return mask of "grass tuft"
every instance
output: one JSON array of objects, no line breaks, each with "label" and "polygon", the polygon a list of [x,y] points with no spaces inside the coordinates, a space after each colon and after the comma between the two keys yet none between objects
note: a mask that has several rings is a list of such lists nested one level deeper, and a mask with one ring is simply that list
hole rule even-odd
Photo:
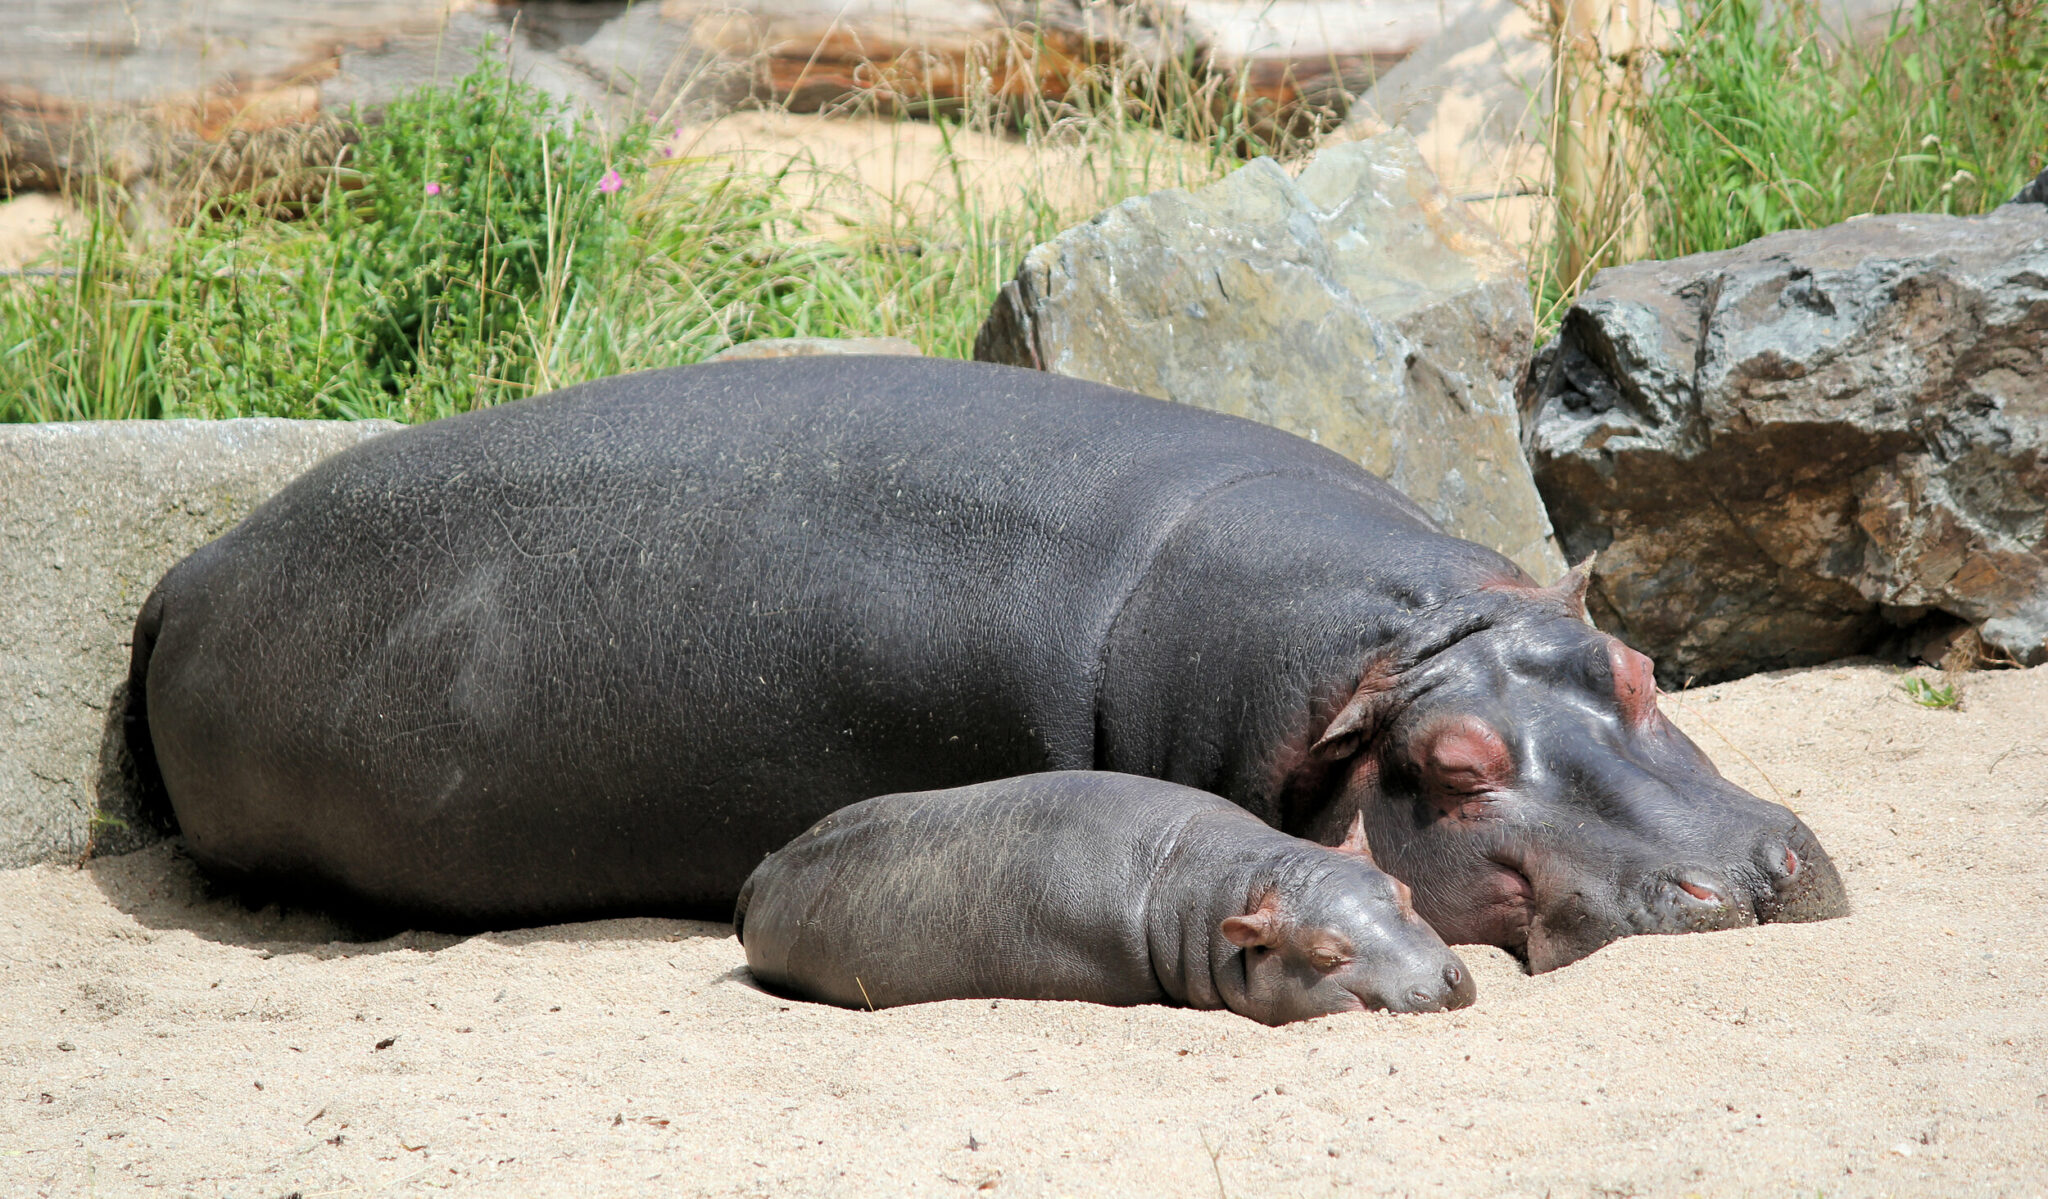
[{"label": "grass tuft", "polygon": [[1918,676],[1909,676],[1900,683],[1901,688],[1914,703],[1929,709],[1953,709],[1960,706],[1961,698],[1959,687],[1954,684],[1936,685]]},{"label": "grass tuft", "polygon": [[[1826,0],[1683,0],[1675,42],[1662,57],[1659,80],[1642,95],[1626,98],[1627,118],[1639,123],[1649,146],[1643,165],[1642,191],[1650,204],[1650,257],[1665,259],[1738,246],[1770,233],[1829,225],[1863,214],[1902,212],[1980,213],[2004,203],[2048,163],[2048,0],[1914,0],[1873,36],[1847,39],[1826,27]],[[1569,281],[1556,276],[1566,249],[1562,234],[1539,267],[1539,324],[1551,328],[1591,273]],[[1614,244],[1607,228],[1623,218],[1618,211],[1594,214],[1595,228],[1574,231],[1583,243]],[[1612,254],[1595,265],[1618,265]]]},{"label": "grass tuft", "polygon": [[[658,155],[645,125],[610,138],[578,122],[487,54],[453,85],[410,94],[358,129],[309,199],[281,204],[273,187],[182,205],[187,221],[160,230],[129,229],[135,208],[110,195],[88,204],[88,220],[41,269],[0,279],[0,421],[253,416],[430,419],[624,371],[695,362],[741,340],[788,336],[904,336],[934,354],[966,357],[991,298],[1030,246],[1101,207],[1160,186],[1205,184],[1236,165],[1239,149],[1261,150],[1250,111],[1218,104],[1214,86],[1191,101],[1186,128],[1134,101],[1119,76],[1040,107],[985,104],[925,125],[944,140],[922,204],[792,157],[766,165],[744,156],[695,154],[680,140]],[[968,183],[970,163],[957,141],[1022,143],[1035,170],[995,191]]]}]

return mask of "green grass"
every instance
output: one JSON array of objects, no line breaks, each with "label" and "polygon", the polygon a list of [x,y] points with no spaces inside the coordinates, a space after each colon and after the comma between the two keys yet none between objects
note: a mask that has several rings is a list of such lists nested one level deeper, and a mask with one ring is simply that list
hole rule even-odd
[{"label": "green grass", "polygon": [[[754,174],[724,158],[657,156],[644,126],[609,139],[574,122],[487,57],[454,85],[409,95],[365,128],[319,197],[295,209],[235,196],[207,207],[189,224],[148,234],[126,232],[120,196],[98,198],[87,224],[39,274],[0,280],[0,421],[253,416],[430,419],[624,371],[694,362],[739,341],[784,336],[903,336],[934,354],[966,357],[993,296],[1027,249],[1077,218],[1071,177],[1045,177],[1011,189],[994,208],[964,181],[950,138],[999,134],[993,110],[937,126],[948,138],[936,210],[869,196],[852,232],[835,224],[828,239],[789,199],[795,169]],[[1219,120],[1206,99],[1186,129],[1207,147],[1162,154],[1155,118],[1111,95],[1107,104],[1024,113],[1027,146],[1086,166],[1088,202],[1099,206],[1165,185],[1206,183],[1237,164],[1250,116]]]},{"label": "green grass", "polygon": [[[0,279],[0,421],[241,416],[433,418],[623,371],[694,362],[739,341],[780,336],[903,336],[932,354],[965,357],[995,293],[1030,246],[1130,194],[1208,182],[1273,144],[1271,121],[1233,101],[1231,85],[1182,62],[1146,78],[1108,72],[1061,103],[970,102],[931,126],[949,139],[936,179],[937,205],[872,195],[849,229],[800,209],[797,170],[747,168],[721,156],[660,157],[645,127],[611,137],[581,126],[484,56],[468,76],[393,104],[298,206],[250,195],[181,206],[200,215],[164,230],[131,232],[126,198],[102,193],[85,203],[89,218],[37,274]],[[1984,212],[2038,173],[2048,141],[2048,0],[1920,0],[1882,37],[1844,49],[1820,33],[1821,0],[1782,0],[1779,19],[1763,24],[1761,0],[1686,0],[1680,39],[1635,115],[1651,144],[1646,193],[1656,257],[1731,247],[1771,232],[1888,211]],[[997,191],[971,185],[952,140],[1006,136],[1047,166],[1040,176]],[[1576,289],[1536,255],[1539,322],[1551,327]],[[1591,244],[1604,244],[1598,213],[1585,217]]]},{"label": "green grass", "polygon": [[1659,154],[1653,241],[1658,258],[1723,248],[1780,230],[1828,225],[1865,212],[1979,213],[2002,203],[2042,169],[2048,138],[2048,5],[2039,0],[1923,0],[1904,12],[1877,43],[1834,50],[1820,38],[1815,0],[1794,0],[1784,20],[1767,24],[1756,19],[1762,0],[1697,0],[1666,83],[1649,97],[1647,117]]},{"label": "green grass", "polygon": [[[1917,0],[1873,40],[1845,42],[1825,34],[1829,0],[1684,0],[1676,46],[1664,57],[1662,77],[1636,112],[1651,149],[1644,190],[1650,206],[1651,257],[1666,258],[1733,247],[1770,233],[1833,224],[1864,213],[1908,212],[1981,213],[2002,203],[2048,164],[2048,0]],[[1572,298],[1570,283],[1545,276],[1538,310],[1551,325]]]}]

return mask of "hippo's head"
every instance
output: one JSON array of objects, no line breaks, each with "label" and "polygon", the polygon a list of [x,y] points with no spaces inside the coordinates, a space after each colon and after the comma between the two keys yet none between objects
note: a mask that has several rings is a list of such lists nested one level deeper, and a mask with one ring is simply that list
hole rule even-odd
[{"label": "hippo's head", "polygon": [[1407,886],[1373,866],[1362,826],[1356,826],[1336,852],[1313,852],[1253,900],[1248,912],[1221,921],[1221,936],[1244,951],[1243,1000],[1230,1006],[1266,1024],[1275,1025],[1347,1011],[1434,1012],[1470,1006],[1476,990],[1467,968],[1412,907]]},{"label": "hippo's head", "polygon": [[1531,973],[1564,966],[1625,935],[1720,929],[1763,922],[1824,920],[1847,912],[1842,880],[1809,828],[1786,807],[1761,800],[1724,779],[1704,753],[1660,712],[1651,661],[1583,620],[1584,569],[1551,589],[1512,588],[1526,593],[1440,622],[1432,642],[1401,661],[1379,661],[1322,733],[1314,752],[1338,765],[1345,800],[1336,809],[1363,811],[1380,864],[1414,884],[1414,906],[1448,942],[1497,944],[1522,957]]}]

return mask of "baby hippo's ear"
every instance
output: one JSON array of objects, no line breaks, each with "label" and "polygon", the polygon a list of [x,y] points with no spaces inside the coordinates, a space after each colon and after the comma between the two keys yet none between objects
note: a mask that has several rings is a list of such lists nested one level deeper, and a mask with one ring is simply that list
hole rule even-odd
[{"label": "baby hippo's ear", "polygon": [[[1338,851],[1357,855],[1374,868],[1380,869],[1373,858],[1360,811],[1356,814],[1342,842],[1333,848]],[[1407,884],[1397,877],[1387,875],[1393,884],[1397,905],[1404,915],[1413,917],[1412,893]]]},{"label": "baby hippo's ear", "polygon": [[1355,814],[1343,840],[1333,848],[1339,851],[1356,855],[1377,868],[1365,830],[1361,811]]},{"label": "baby hippo's ear", "polygon": [[1230,943],[1240,948],[1260,947],[1273,948],[1281,942],[1282,934],[1277,893],[1269,890],[1262,896],[1257,905],[1244,915],[1228,917],[1221,922],[1220,928],[1223,935]]}]

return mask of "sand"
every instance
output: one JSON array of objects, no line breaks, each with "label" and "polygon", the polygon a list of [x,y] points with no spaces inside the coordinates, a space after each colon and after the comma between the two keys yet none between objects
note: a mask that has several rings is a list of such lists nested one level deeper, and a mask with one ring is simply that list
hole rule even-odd
[{"label": "sand", "polygon": [[36,265],[55,244],[60,224],[75,230],[82,226],[83,218],[74,207],[62,198],[42,193],[28,193],[0,201],[0,271],[12,271]]},{"label": "sand", "polygon": [[1797,807],[1837,858],[1856,909],[1842,921],[1624,941],[1555,974],[1526,978],[1498,951],[1467,949],[1481,997],[1462,1014],[1349,1015],[1273,1030],[1228,1013],[1017,1001],[949,1003],[869,1013],[795,1003],[753,989],[725,925],[626,919],[466,938],[413,934],[369,944],[338,942],[320,919],[213,899],[171,846],[91,864],[0,872],[0,1193],[224,1195],[604,1194],[767,1195],[2048,1195],[2048,876],[2039,829],[2048,818],[2048,668],[1966,676],[1961,711],[1916,707],[1887,667],[1857,664],[1759,677],[1665,701],[1735,780]]}]

